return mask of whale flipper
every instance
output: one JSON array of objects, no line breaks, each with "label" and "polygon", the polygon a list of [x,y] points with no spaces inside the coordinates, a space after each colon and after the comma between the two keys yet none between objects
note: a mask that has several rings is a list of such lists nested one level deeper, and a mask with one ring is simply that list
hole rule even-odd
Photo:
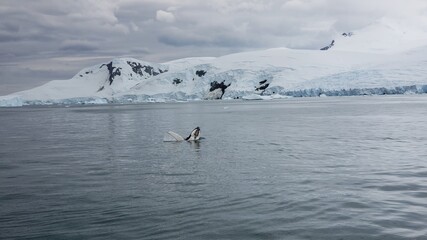
[{"label": "whale flipper", "polygon": [[164,141],[195,141],[200,139],[200,129],[199,127],[195,127],[197,128],[193,129],[189,136],[186,138],[184,138],[180,135],[172,131],[168,131],[166,135],[165,136]]},{"label": "whale flipper", "polygon": [[176,133],[171,131],[166,132],[174,139],[177,141],[184,141],[185,139],[183,137]]}]

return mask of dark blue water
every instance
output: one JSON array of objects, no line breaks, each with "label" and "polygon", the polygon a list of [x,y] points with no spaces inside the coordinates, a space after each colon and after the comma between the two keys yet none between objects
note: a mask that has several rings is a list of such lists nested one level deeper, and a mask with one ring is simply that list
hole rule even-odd
[{"label": "dark blue water", "polygon": [[[419,96],[316,98],[256,102],[222,101],[186,103],[114,106],[0,108],[0,239],[427,239],[427,95]],[[164,132],[171,130],[185,135],[199,125],[205,138],[198,143],[175,142],[163,142]]]}]

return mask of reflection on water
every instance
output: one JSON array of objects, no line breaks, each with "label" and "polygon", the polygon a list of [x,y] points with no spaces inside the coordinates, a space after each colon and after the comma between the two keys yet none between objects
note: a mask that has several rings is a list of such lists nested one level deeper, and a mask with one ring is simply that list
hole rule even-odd
[{"label": "reflection on water", "polygon": [[191,147],[197,151],[201,150],[200,149],[200,144],[201,140],[199,141],[191,141],[190,143]]},{"label": "reflection on water", "polygon": [[[293,99],[277,101],[251,102],[230,101],[116,106],[101,106],[0,109],[1,135],[0,150],[0,239],[49,238],[136,239],[422,239],[426,236],[427,194],[427,136],[427,96],[382,97],[366,97]],[[199,141],[163,142],[163,135],[170,130],[185,134],[195,126],[201,126],[204,138]]]}]

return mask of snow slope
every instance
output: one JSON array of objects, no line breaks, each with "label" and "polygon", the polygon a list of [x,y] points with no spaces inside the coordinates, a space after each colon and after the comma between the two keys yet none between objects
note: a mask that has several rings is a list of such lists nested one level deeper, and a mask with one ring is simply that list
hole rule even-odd
[{"label": "snow slope", "polygon": [[420,22],[410,22],[410,20],[382,18],[375,23],[367,27],[354,32],[350,32],[350,36],[340,35],[334,45],[332,49],[336,50],[345,51],[372,52],[388,54],[403,52],[426,45],[427,41],[426,25],[424,29],[419,27]]},{"label": "snow slope", "polygon": [[337,35],[324,50],[297,50],[285,48],[277,48],[258,51],[238,53],[215,58],[185,58],[161,64],[146,62],[131,58],[118,58],[106,63],[93,66],[82,70],[71,79],[53,81],[36,88],[0,98],[0,106],[39,104],[79,104],[147,102],[164,101],[180,101],[206,99],[240,98],[245,99],[270,99],[264,96],[304,96],[382,94],[427,93],[427,44],[427,34],[419,29],[413,29],[394,22],[384,19],[364,29]]}]

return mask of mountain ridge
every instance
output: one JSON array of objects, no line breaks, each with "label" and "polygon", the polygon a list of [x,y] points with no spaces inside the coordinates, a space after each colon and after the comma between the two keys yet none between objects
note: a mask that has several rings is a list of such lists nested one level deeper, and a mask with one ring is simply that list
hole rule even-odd
[{"label": "mountain ridge", "polygon": [[[55,80],[33,89],[12,94],[0,101],[5,105],[13,99],[19,99],[17,105],[74,103],[108,103],[112,102],[123,103],[157,101],[177,101],[215,99],[257,98],[296,96],[389,94],[416,93],[427,93],[427,69],[424,65],[427,60],[427,45],[419,45],[424,36],[420,32],[410,33],[381,22],[362,30],[337,34],[325,51],[315,50],[298,50],[286,48],[276,48],[231,54],[219,57],[184,58],[164,63],[153,63],[131,58],[118,58],[83,69],[69,80]],[[384,43],[389,35],[394,37],[388,45]],[[395,44],[404,44],[398,50]]]}]

